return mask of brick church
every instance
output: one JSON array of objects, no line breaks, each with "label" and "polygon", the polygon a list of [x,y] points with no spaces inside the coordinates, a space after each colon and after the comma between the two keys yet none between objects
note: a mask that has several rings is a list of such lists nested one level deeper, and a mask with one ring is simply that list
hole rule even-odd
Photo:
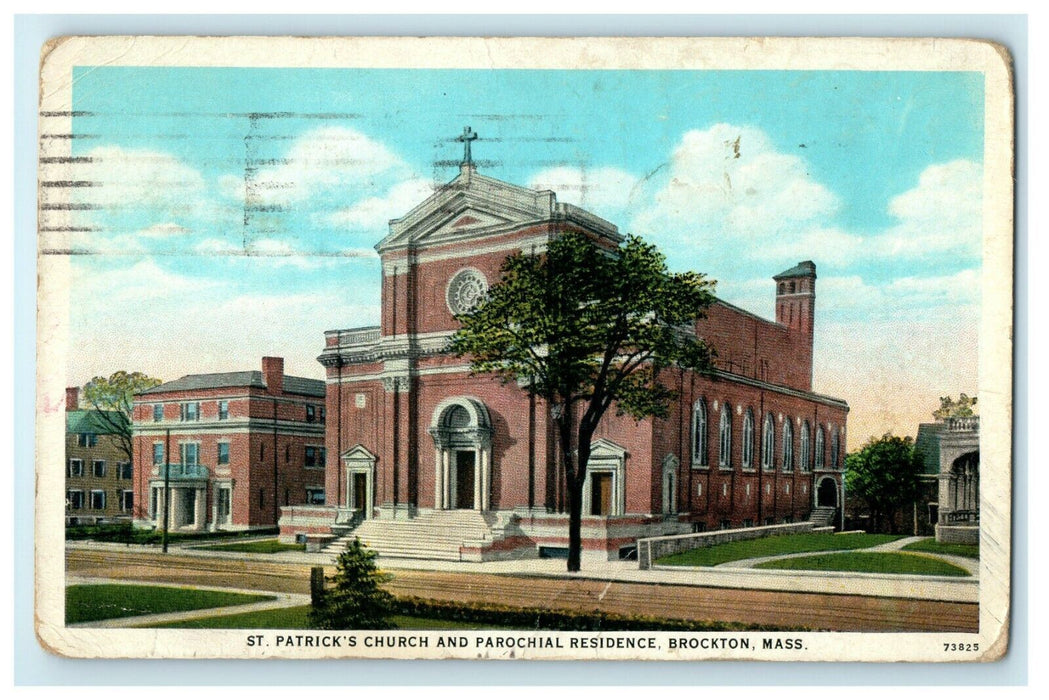
[{"label": "brick church", "polygon": [[[487,376],[471,376],[467,361],[444,351],[458,324],[452,316],[469,310],[499,277],[503,259],[517,251],[541,252],[552,238],[573,230],[616,244],[622,239],[616,226],[578,207],[558,201],[555,192],[532,190],[478,174],[465,132],[466,154],[456,178],[402,217],[391,221],[388,234],[376,247],[382,261],[380,326],[327,331],[319,362],[325,367],[327,392],[325,504],[282,508],[281,539],[341,549],[343,538],[357,535],[383,555],[477,561],[509,557],[560,556],[567,551],[568,526],[567,503],[549,408],[518,387]],[[718,299],[694,330],[717,350],[717,370],[710,376],[682,370],[663,379],[679,394],[667,418],[638,420],[609,411],[595,437],[584,493],[582,534],[585,557],[627,557],[639,537],[808,520],[834,521],[842,500],[842,474],[847,403],[811,391],[816,267],[807,260],[773,277],[768,290],[776,297],[776,320],[770,321]]]}]

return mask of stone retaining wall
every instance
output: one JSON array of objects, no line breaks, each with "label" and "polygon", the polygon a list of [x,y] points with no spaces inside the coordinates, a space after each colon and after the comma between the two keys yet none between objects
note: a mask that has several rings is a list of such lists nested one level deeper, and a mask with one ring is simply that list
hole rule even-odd
[{"label": "stone retaining wall", "polygon": [[811,522],[796,523],[725,530],[638,539],[638,563],[640,569],[651,569],[655,560],[672,554],[735,541],[755,539],[762,537],[817,532],[833,532],[833,527],[817,527]]}]

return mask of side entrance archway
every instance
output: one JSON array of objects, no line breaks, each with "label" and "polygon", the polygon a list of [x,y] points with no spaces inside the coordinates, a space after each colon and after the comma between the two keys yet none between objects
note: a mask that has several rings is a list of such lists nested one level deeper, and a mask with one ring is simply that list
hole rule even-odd
[{"label": "side entrance archway", "polygon": [[823,477],[818,484],[816,492],[816,507],[822,507],[837,508],[839,505],[838,500],[838,484],[832,477]]},{"label": "side entrance archway", "polygon": [[488,411],[480,400],[469,397],[456,397],[444,400],[435,408],[429,432],[435,443],[435,455],[434,508],[439,509],[489,510],[490,506],[491,478],[491,448],[492,428]]}]

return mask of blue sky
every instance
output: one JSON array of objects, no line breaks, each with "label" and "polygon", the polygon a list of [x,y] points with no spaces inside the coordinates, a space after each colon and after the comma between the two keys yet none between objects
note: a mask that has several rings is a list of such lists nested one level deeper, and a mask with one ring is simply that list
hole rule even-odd
[{"label": "blue sky", "polygon": [[467,124],[481,135],[473,150],[481,173],[519,184],[543,187],[661,245],[674,269],[697,269],[718,280],[719,296],[769,317],[773,309],[772,275],[806,258],[818,264],[816,389],[851,402],[849,445],[885,430],[911,434],[944,395],[975,391],[980,254],[983,133],[982,75],[968,73],[885,72],[224,69],[192,68],[80,67],[75,71],[73,154],[90,160],[73,166],[73,178],[96,185],[72,190],[75,201],[92,205],[73,222],[89,231],[44,234],[47,244],[89,254],[73,256],[72,336],[79,347],[67,367],[71,385],[120,369],[140,369],[169,380],[186,373],[254,368],[262,354],[284,354],[291,372],[321,377],[317,356],[325,329],[377,322],[379,267],[372,246],[385,235],[386,225],[456,174],[462,146],[453,140]]}]

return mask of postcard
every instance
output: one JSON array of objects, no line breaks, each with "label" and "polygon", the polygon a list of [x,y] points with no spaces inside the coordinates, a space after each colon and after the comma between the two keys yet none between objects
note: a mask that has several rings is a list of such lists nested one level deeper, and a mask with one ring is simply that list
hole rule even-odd
[{"label": "postcard", "polygon": [[60,656],[96,658],[338,658],[979,662],[1008,653],[1012,489],[1013,91],[1009,53],[990,42],[943,38],[332,38],[60,37],[42,48],[39,111],[36,535],[36,632],[41,645]]}]

